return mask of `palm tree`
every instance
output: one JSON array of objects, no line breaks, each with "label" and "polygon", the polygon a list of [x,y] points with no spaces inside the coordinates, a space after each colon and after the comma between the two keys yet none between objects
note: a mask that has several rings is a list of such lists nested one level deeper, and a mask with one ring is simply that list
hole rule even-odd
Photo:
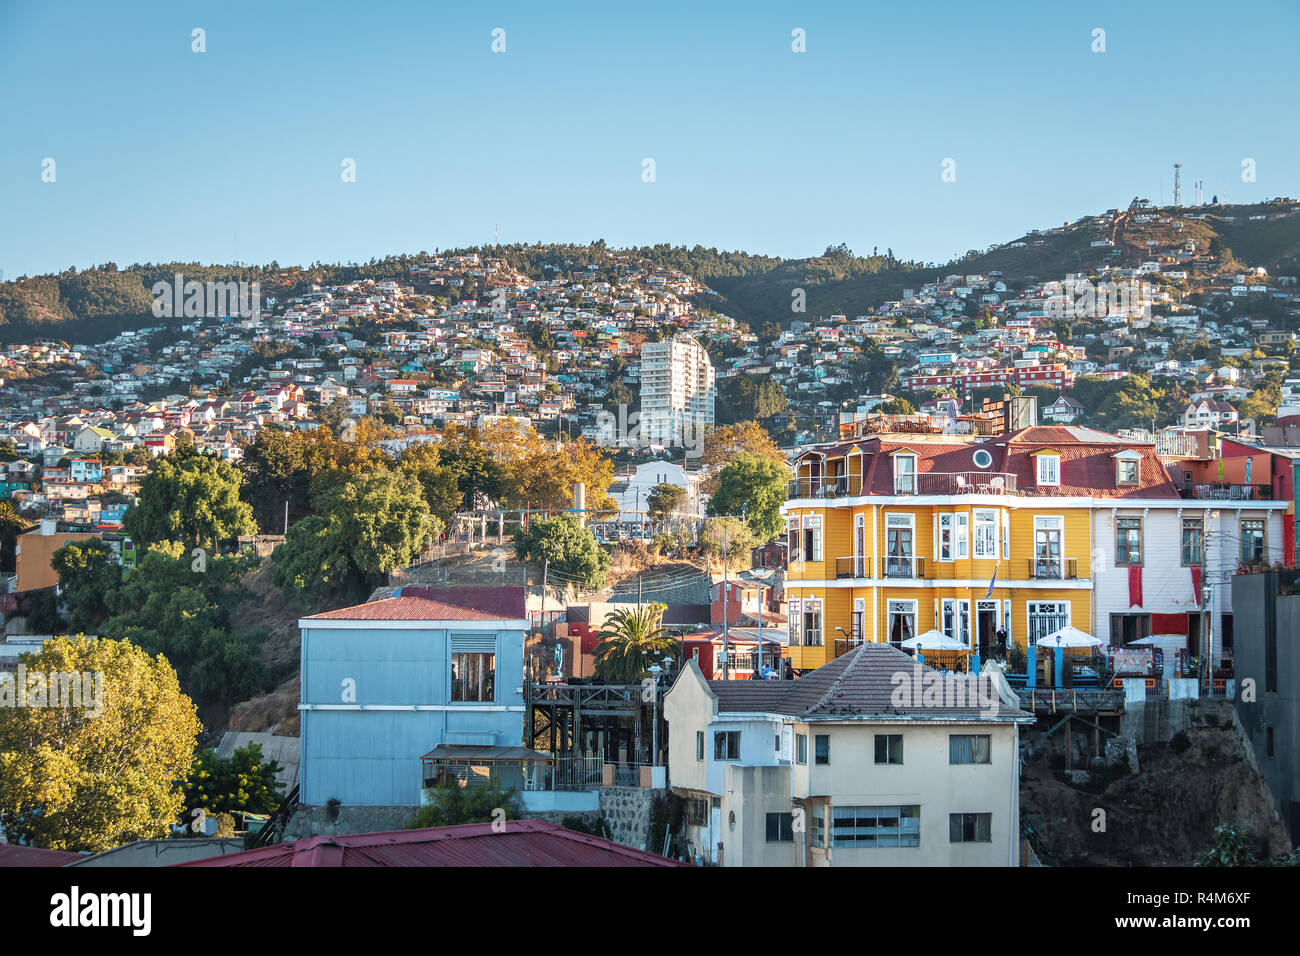
[{"label": "palm tree", "polygon": [[7,570],[11,570],[15,560],[15,549],[17,536],[27,530],[31,525],[17,511],[11,499],[0,499],[0,566]]},{"label": "palm tree", "polygon": [[600,678],[625,682],[636,682],[648,677],[648,666],[664,654],[677,652],[678,642],[666,633],[662,626],[662,616],[667,606],[661,603],[652,603],[638,608],[610,612],[597,636],[598,640],[594,653],[596,663],[595,674]]}]

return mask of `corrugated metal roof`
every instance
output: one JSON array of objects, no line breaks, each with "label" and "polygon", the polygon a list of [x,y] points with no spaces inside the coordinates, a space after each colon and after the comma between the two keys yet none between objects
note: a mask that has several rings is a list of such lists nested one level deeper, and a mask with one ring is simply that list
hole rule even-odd
[{"label": "corrugated metal roof", "polygon": [[853,649],[807,675],[792,681],[710,680],[708,685],[718,699],[718,712],[759,712],[781,714],[808,720],[840,720],[870,717],[951,720],[987,719],[1000,720],[1032,719],[1032,715],[999,702],[995,716],[985,715],[979,706],[894,706],[896,674],[912,675],[919,669],[922,676],[942,673],[921,664],[901,650],[884,643],[867,643]]},{"label": "corrugated metal roof", "polygon": [[537,820],[508,821],[502,831],[496,832],[493,824],[475,824],[447,827],[316,837],[240,853],[177,864],[182,867],[309,866],[371,867],[382,866],[415,867],[569,867],[682,866],[686,864]]},{"label": "corrugated metal roof", "polygon": [[526,617],[525,603],[526,591],[524,587],[463,587],[449,588],[414,586],[403,586],[394,596],[310,616],[307,620],[397,620],[464,621],[520,620]]},{"label": "corrugated metal roof", "polygon": [[0,868],[7,867],[60,867],[84,857],[80,853],[51,850],[19,845],[0,844]]}]

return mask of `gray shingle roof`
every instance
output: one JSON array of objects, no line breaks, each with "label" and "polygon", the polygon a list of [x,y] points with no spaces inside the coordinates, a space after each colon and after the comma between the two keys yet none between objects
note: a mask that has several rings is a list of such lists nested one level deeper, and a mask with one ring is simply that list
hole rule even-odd
[{"label": "gray shingle roof", "polygon": [[[795,681],[709,681],[709,686],[718,699],[718,712],[756,712],[780,714],[805,720],[839,721],[857,719],[873,719],[1033,721],[1033,716],[1001,700],[985,714],[970,683],[963,686],[964,699],[956,698],[954,676],[917,663],[910,655],[888,644],[865,643]],[[924,694],[927,685],[938,679],[948,691],[940,702]],[[894,693],[899,687],[916,690],[901,694],[905,706],[895,706]],[[983,692],[990,698],[997,698],[997,688],[986,684]],[[970,700],[970,706],[956,706]]]}]

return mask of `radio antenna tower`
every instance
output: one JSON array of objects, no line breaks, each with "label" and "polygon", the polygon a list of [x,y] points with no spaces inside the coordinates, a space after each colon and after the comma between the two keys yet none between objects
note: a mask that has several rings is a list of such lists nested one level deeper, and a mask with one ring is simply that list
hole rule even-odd
[{"label": "radio antenna tower", "polygon": [[1181,206],[1180,175],[1181,163],[1175,161],[1174,168],[1174,182],[1173,205],[1177,207]]}]

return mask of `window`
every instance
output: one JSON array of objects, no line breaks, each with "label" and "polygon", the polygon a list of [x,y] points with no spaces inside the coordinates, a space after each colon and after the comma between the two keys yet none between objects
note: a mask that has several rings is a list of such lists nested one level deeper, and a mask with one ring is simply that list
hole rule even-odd
[{"label": "window", "polygon": [[1266,726],[1266,757],[1271,758],[1275,758],[1276,754],[1275,749],[1275,735],[1273,726]]},{"label": "window", "polygon": [[781,738],[780,734],[774,734],[774,751],[779,753],[781,749]]},{"label": "window", "polygon": [[1039,454],[1036,458],[1037,466],[1037,484],[1041,486],[1060,486],[1060,455]]},{"label": "window", "polygon": [[895,483],[894,494],[899,495],[908,495],[916,493],[916,467],[917,459],[915,455],[894,455],[894,473]]},{"label": "window", "polygon": [[954,599],[943,599],[941,606],[941,623],[942,631],[945,635],[966,645],[970,646],[969,633],[969,601]]},{"label": "window", "polygon": [[819,734],[814,736],[814,762],[818,765],[829,765],[829,735],[823,734]]},{"label": "window", "polygon": [[766,843],[793,843],[793,813],[769,812],[766,816]]},{"label": "window", "polygon": [[1035,550],[1034,559],[1034,578],[1044,578],[1059,579],[1063,577],[1062,551],[1062,538],[1063,518],[1059,516],[1034,516],[1034,527]]},{"label": "window", "polygon": [[875,744],[875,763],[879,765],[899,764],[903,764],[903,734],[876,734],[874,738]]},{"label": "window", "polygon": [[985,734],[966,735],[962,734],[951,734],[950,739],[950,764],[954,765],[969,764],[991,764],[991,735]]},{"label": "window", "polygon": [[887,551],[885,572],[886,576],[903,577],[910,576],[912,568],[913,548],[913,520],[911,515],[890,514],[886,515]]},{"label": "window", "polygon": [[1204,564],[1204,531],[1202,518],[1184,518],[1182,522],[1181,543],[1181,565],[1186,566],[1198,566]]},{"label": "window", "polygon": [[865,848],[918,847],[919,843],[920,806],[905,806],[863,807],[832,807],[832,847]]},{"label": "window", "polygon": [[1070,604],[1066,602],[1032,602],[1027,602],[1027,616],[1028,638],[1030,643],[1036,644],[1038,640],[1070,624]]},{"label": "window", "polygon": [[997,514],[996,510],[978,509],[974,512],[974,558],[998,558]]},{"label": "window", "polygon": [[705,758],[705,733],[702,731],[696,731],[696,757],[697,761],[703,761]]},{"label": "window", "polygon": [[800,525],[800,519],[798,515],[792,515],[787,519],[788,525],[788,559],[791,564],[803,561],[801,544],[802,540]]},{"label": "window", "polygon": [[714,732],[714,760],[734,760],[739,759],[740,751],[740,732],[736,731]]},{"label": "window", "polygon": [[865,598],[855,598],[854,603],[851,621],[851,640],[856,643],[863,641],[865,618]]},{"label": "window", "polygon": [[796,734],[796,763],[803,765],[807,763],[807,734]]},{"label": "window", "polygon": [[1111,638],[1111,645],[1124,646],[1145,638],[1151,636],[1151,616],[1147,614],[1112,614],[1110,618]]},{"label": "window", "polygon": [[820,804],[814,807],[812,814],[812,847],[825,847],[825,811],[823,806]]},{"label": "window", "polygon": [[1116,557],[1115,562],[1117,566],[1134,566],[1142,564],[1142,519],[1133,517],[1118,517],[1116,521]]},{"label": "window", "polygon": [[969,552],[969,516],[965,514],[956,514],[955,518],[956,536],[956,557],[962,559],[968,558]]},{"label": "window", "polygon": [[803,539],[802,560],[809,561],[823,561],[822,541],[823,542],[822,522],[821,515],[806,515],[803,519]]},{"label": "window", "polygon": [[1137,485],[1139,481],[1139,458],[1117,458],[1117,485]]},{"label": "window", "polygon": [[887,604],[888,618],[888,641],[895,646],[901,646],[902,642],[916,635],[916,622],[917,602],[913,598],[905,600],[889,600]]},{"label": "window", "polygon": [[954,516],[950,514],[939,514],[938,519],[938,543],[937,560],[945,562],[953,561],[954,552],[954,537],[953,522]]},{"label": "window", "polygon": [[977,468],[986,469],[991,466],[993,459],[989,451],[985,449],[977,449],[973,455],[973,461]]},{"label": "window", "polygon": [[818,600],[803,600],[802,605],[802,639],[803,646],[823,646],[822,602]]},{"label": "window", "polygon": [[951,813],[950,818],[950,843],[991,843],[991,813]]},{"label": "window", "polygon": [[1255,564],[1262,563],[1265,559],[1265,522],[1261,519],[1242,519],[1240,524],[1241,536],[1241,560],[1243,564]]},{"label": "window", "polygon": [[452,690],[451,701],[456,702],[494,702],[495,653],[452,653]]}]

